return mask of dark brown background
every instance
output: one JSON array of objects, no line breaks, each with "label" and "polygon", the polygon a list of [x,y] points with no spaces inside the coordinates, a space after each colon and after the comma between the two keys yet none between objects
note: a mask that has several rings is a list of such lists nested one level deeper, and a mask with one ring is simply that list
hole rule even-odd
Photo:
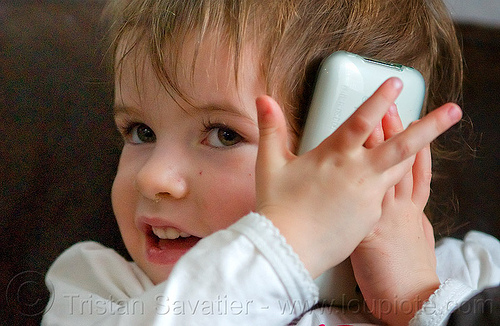
[{"label": "dark brown background", "polygon": [[[92,239],[124,252],[111,209],[109,194],[119,154],[119,141],[115,132],[111,114],[112,88],[103,62],[102,31],[97,27],[102,4],[100,0],[30,1],[3,0],[0,4],[0,206],[1,243],[0,248],[0,325],[38,325],[48,297],[42,278],[48,267],[63,250],[78,241]],[[459,25],[467,65],[463,109],[472,119],[480,141],[475,159],[449,166],[455,176],[450,183],[460,202],[458,225],[463,225],[453,234],[459,238],[469,229],[482,230],[500,237],[499,201],[500,125],[500,30],[470,25]]]}]

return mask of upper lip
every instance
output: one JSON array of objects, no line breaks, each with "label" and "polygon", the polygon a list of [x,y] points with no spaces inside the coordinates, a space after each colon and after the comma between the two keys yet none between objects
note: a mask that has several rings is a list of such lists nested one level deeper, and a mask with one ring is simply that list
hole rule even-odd
[{"label": "upper lip", "polygon": [[194,236],[194,234],[188,230],[185,229],[176,224],[170,222],[165,219],[156,217],[148,217],[142,216],[144,217],[140,217],[137,221],[137,228],[145,233],[152,233],[152,227],[169,228],[174,228],[181,232],[187,233]]}]

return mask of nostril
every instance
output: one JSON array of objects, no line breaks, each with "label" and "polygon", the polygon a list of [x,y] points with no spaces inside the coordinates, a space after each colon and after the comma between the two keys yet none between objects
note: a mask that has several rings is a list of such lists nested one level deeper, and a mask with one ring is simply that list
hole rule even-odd
[{"label": "nostril", "polygon": [[161,201],[161,199],[163,199],[170,196],[171,194],[168,192],[160,192],[155,195],[154,202],[157,203]]}]

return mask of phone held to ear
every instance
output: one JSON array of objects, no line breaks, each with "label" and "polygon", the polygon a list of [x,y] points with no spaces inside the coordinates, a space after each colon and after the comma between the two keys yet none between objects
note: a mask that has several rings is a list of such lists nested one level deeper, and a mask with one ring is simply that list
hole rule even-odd
[{"label": "phone held to ear", "polygon": [[[385,62],[364,57],[344,51],[337,51],[325,59],[321,65],[318,75],[312,99],[298,151],[299,155],[314,148],[330,135],[367,99],[372,95],[384,81],[391,77],[397,77],[403,81],[403,89],[395,102],[405,129],[413,121],[419,119],[422,109],[425,93],[425,83],[421,74],[415,69],[398,64]],[[345,306],[363,303],[361,294],[358,290],[349,258],[347,260],[322,274],[315,281],[320,290],[320,302],[337,306]]]}]

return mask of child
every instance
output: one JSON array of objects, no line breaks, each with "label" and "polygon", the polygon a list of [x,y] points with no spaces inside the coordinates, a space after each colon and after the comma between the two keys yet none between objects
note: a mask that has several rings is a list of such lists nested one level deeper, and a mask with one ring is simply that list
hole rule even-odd
[{"label": "child", "polygon": [[[47,283],[53,294],[42,324],[219,325],[247,324],[256,325],[311,325],[349,323],[427,324],[436,326],[444,321],[455,305],[470,296],[473,291],[500,281],[500,243],[484,234],[472,233],[464,242],[448,239],[439,246],[435,260],[433,230],[423,212],[430,189],[430,142],[461,119],[461,111],[455,104],[442,104],[457,97],[461,75],[458,49],[452,26],[441,1],[412,0],[396,5],[391,1],[234,1],[114,0],[107,9],[113,25],[115,81],[115,121],[125,141],[112,193],[113,206],[123,240],[134,262],[127,262],[111,250],[90,242],[77,244],[61,255],[48,272]],[[315,149],[298,157],[293,154],[299,139],[317,67],[323,58],[337,49],[417,67],[427,80],[426,116],[403,132],[394,102],[402,87],[400,80],[390,78],[336,132]],[[349,256],[368,309],[361,307],[316,307],[318,290],[312,279]]]}]

